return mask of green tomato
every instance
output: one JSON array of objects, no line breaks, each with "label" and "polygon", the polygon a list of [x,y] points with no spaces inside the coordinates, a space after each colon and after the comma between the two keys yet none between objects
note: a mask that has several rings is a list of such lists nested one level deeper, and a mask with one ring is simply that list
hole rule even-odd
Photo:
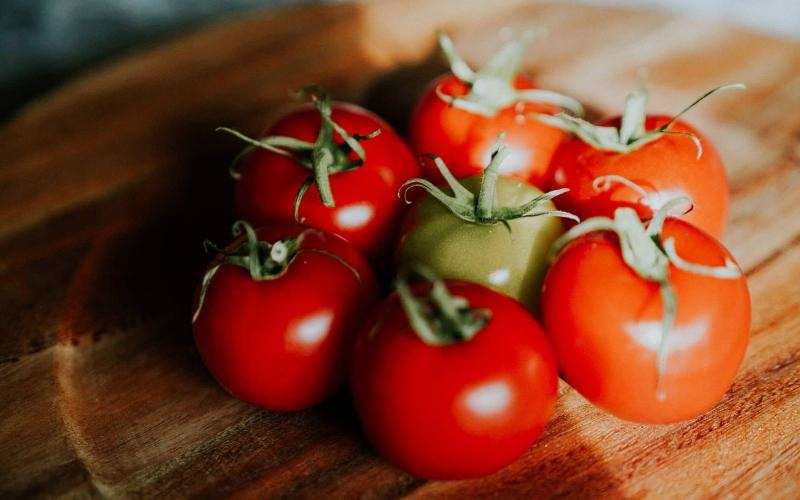
[{"label": "green tomato", "polygon": [[[424,198],[417,201],[406,218],[396,260],[398,268],[423,265],[443,278],[462,280],[480,284],[515,298],[531,310],[537,310],[539,292],[548,264],[547,254],[552,244],[564,231],[562,221],[557,217],[545,215],[507,220],[510,230],[501,222],[481,224],[466,221],[453,214],[449,209],[427,193]],[[531,185],[507,177],[498,177],[496,187],[495,206],[502,207],[522,205],[543,193]],[[481,176],[475,176],[461,181],[467,189],[477,196],[480,190]],[[548,200],[538,205],[538,211],[555,210],[553,203]]]}]

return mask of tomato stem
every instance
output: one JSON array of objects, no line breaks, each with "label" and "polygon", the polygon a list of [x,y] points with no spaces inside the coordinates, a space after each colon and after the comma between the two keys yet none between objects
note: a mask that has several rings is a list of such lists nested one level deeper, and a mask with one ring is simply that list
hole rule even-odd
[{"label": "tomato stem", "polygon": [[707,92],[677,114],[665,125],[654,130],[645,130],[644,124],[647,116],[646,109],[648,93],[642,82],[639,89],[629,94],[626,98],[624,109],[619,127],[595,125],[585,120],[563,113],[558,113],[554,115],[542,114],[530,114],[535,118],[573,134],[583,141],[596,149],[624,154],[638,149],[666,135],[675,135],[684,136],[693,141],[697,150],[697,159],[701,158],[703,151],[702,143],[696,135],[689,132],[676,131],[670,130],[681,116],[708,97],[720,91],[730,89],[745,89],[746,85],[739,83],[722,85]]},{"label": "tomato stem", "polygon": [[235,238],[245,234],[245,239],[231,250],[220,249],[208,240],[204,241],[204,247],[214,249],[220,255],[219,262],[208,269],[202,278],[197,307],[193,315],[192,322],[196,321],[204,303],[207,290],[214,276],[222,265],[232,265],[247,269],[251,279],[255,281],[274,280],[284,276],[297,255],[302,252],[311,252],[323,254],[335,260],[352,272],[360,284],[361,278],[357,270],[342,258],[325,250],[302,246],[305,239],[312,233],[323,239],[325,235],[316,229],[308,228],[296,236],[285,237],[272,243],[259,240],[255,231],[251,225],[245,221],[240,220],[233,223],[232,232]]},{"label": "tomato stem", "polygon": [[590,218],[573,227],[553,243],[550,252],[550,260],[554,259],[571,241],[587,234],[599,231],[610,231],[617,235],[624,263],[643,279],[658,284],[663,306],[661,335],[657,352],[656,371],[657,377],[656,398],[663,401],[666,397],[663,387],[663,379],[669,352],[668,339],[675,322],[677,311],[677,299],[669,278],[670,265],[681,270],[720,279],[734,279],[741,276],[741,270],[730,259],[726,259],[725,266],[706,266],[690,263],[681,258],[676,252],[674,238],[669,238],[663,241],[662,232],[665,220],[676,207],[683,206],[692,200],[685,197],[679,197],[669,201],[657,210],[651,220],[647,223],[642,222],[634,209],[627,207],[616,208],[613,219],[606,217],[596,217]]},{"label": "tomato stem", "polygon": [[[233,129],[219,126],[216,130],[229,133],[249,144],[234,158],[228,170],[234,179],[239,180],[241,176],[238,170],[241,160],[255,149],[264,149],[273,153],[291,158],[299,164],[313,172],[308,181],[302,185],[295,198],[295,221],[302,222],[299,213],[300,204],[311,183],[316,185],[322,205],[331,208],[336,206],[330,183],[330,175],[359,168],[366,160],[366,154],[360,142],[376,137],[380,132],[379,128],[365,135],[351,134],[333,120],[330,100],[326,92],[320,86],[310,85],[297,94],[302,97],[310,98],[320,115],[321,120],[320,127],[316,140],[312,143],[291,137],[281,136],[272,136],[256,139],[247,136]],[[335,140],[335,133],[341,138],[341,144]],[[351,160],[351,152],[357,156],[356,160]]]},{"label": "tomato stem", "polygon": [[659,290],[663,306],[662,329],[659,341],[657,354],[656,379],[656,398],[660,401],[665,401],[667,396],[664,388],[664,375],[666,371],[667,358],[669,350],[667,344],[670,332],[672,331],[677,313],[677,300],[675,292],[668,280],[659,283]]},{"label": "tomato stem", "polygon": [[[330,186],[329,171],[334,161],[334,156],[330,149],[326,148],[314,149],[312,156],[312,163],[314,175],[314,182],[317,186],[322,204],[327,207],[335,207],[335,203],[333,197]],[[301,198],[302,195],[297,197]]]},{"label": "tomato stem", "polygon": [[408,204],[407,192],[413,188],[421,188],[441,203],[455,216],[470,223],[488,225],[500,222],[507,225],[508,221],[525,217],[552,216],[572,219],[579,223],[578,217],[573,214],[558,210],[537,210],[540,205],[570,190],[563,188],[545,193],[519,206],[513,207],[496,207],[496,195],[499,166],[509,154],[507,148],[501,145],[503,134],[501,133],[493,148],[490,161],[482,176],[480,190],[477,196],[455,178],[442,159],[433,155],[428,155],[434,162],[452,193],[450,195],[428,180],[421,178],[410,179],[401,186],[399,192]]},{"label": "tomato stem", "polygon": [[489,164],[484,171],[481,181],[481,187],[477,199],[476,212],[475,210],[476,218],[481,222],[493,222],[493,210],[495,205],[499,164],[500,165],[509,154],[508,148],[501,146],[501,141],[505,134],[501,133],[498,137],[492,151]]},{"label": "tomato stem", "polygon": [[432,283],[431,289],[427,296],[421,297],[413,294],[407,283],[408,271],[404,269],[399,272],[395,284],[397,293],[410,325],[420,339],[428,345],[439,346],[468,341],[484,328],[491,318],[491,312],[486,309],[473,309],[465,298],[452,295],[443,281],[427,268],[420,267],[414,272]]},{"label": "tomato stem", "polygon": [[457,97],[446,94],[440,87],[435,89],[437,96],[449,105],[472,113],[492,117],[499,111],[518,102],[537,102],[553,104],[582,116],[584,111],[580,102],[573,98],[551,91],[537,89],[517,90],[514,86],[514,80],[518,73],[523,60],[523,55],[527,46],[538,33],[529,29],[520,37],[509,41],[493,56],[485,66],[475,72],[458,53],[452,41],[447,34],[442,31],[437,32],[440,46],[453,74],[460,80],[469,86],[470,91],[466,96]]}]

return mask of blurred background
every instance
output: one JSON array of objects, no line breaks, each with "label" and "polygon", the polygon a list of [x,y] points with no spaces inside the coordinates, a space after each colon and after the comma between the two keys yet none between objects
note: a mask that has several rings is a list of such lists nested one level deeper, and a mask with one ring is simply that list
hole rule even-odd
[{"label": "blurred background", "polygon": [[[254,11],[315,3],[333,3],[331,0],[20,0],[0,0],[0,121],[11,116],[26,103],[90,67],[121,56],[128,52],[145,48],[159,42],[224,18]],[[800,0],[571,0],[575,3],[658,9],[723,19],[746,29],[800,39]]]}]

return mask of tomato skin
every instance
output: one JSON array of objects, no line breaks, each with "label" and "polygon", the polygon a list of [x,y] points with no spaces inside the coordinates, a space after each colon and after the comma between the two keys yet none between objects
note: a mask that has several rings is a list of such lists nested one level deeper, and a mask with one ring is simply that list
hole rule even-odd
[{"label": "tomato skin", "polygon": [[397,295],[393,293],[375,309],[360,331],[354,352],[351,383],[355,403],[363,428],[377,450],[395,465],[417,476],[430,479],[462,479],[482,476],[510,464],[535,443],[551,417],[557,393],[557,376],[554,358],[546,338],[534,318],[512,299],[475,284],[447,281],[450,292],[466,298],[473,307],[491,309],[493,319],[470,341],[443,346],[430,346],[422,342],[410,327]]},{"label": "tomato skin", "polygon": [[[722,235],[727,214],[729,191],[726,171],[713,145],[694,128],[679,120],[670,130],[692,133],[700,139],[703,149],[701,158],[697,159],[697,149],[692,140],[686,136],[666,135],[636,150],[623,154],[598,150],[577,138],[573,138],[560,147],[552,162],[548,189],[569,188],[569,192],[559,198],[559,208],[574,213],[583,219],[595,216],[612,217],[617,207],[632,207],[644,219],[650,218],[655,210],[671,199],[681,196],[691,197],[695,207],[682,218],[717,238]],[[624,185],[614,183],[608,191],[599,192],[593,188],[593,179],[606,175],[618,175],[633,181],[649,192],[655,193],[650,206],[640,201],[641,195]],[[645,121],[645,130],[654,130],[668,123],[672,118],[664,116],[648,116]],[[607,126],[620,126],[620,118],[615,118],[600,124]]]},{"label": "tomato skin", "polygon": [[[418,162],[408,147],[392,128],[377,116],[358,106],[334,102],[332,106],[332,119],[351,134],[369,134],[379,127],[381,132],[377,137],[361,142],[367,158],[359,168],[330,175],[330,183],[336,207],[329,208],[322,205],[316,184],[311,185],[302,200],[299,212],[301,223],[342,236],[374,262],[380,262],[388,256],[404,210],[403,202],[397,196],[397,191],[404,181],[419,176]],[[237,214],[256,225],[279,223],[295,223],[294,204],[297,193],[312,172],[292,159],[258,148],[245,158],[240,168],[241,178],[236,182],[235,199]],[[318,111],[312,105],[303,105],[294,109],[266,130],[262,136],[279,135],[292,137],[311,142],[316,140],[321,121]]]},{"label": "tomato skin", "polygon": [[[412,148],[419,154],[436,154],[443,159],[455,177],[460,179],[481,173],[489,162],[493,146],[501,132],[505,132],[504,143],[511,151],[511,155],[500,167],[500,173],[542,187],[545,181],[549,164],[558,146],[568,138],[568,134],[525,114],[530,113],[554,114],[559,109],[551,104],[519,103],[500,110],[495,116],[489,117],[452,107],[436,95],[437,86],[449,96],[462,96],[468,93],[468,86],[452,74],[446,74],[433,81],[423,93],[410,119],[409,126],[409,135]],[[438,183],[444,181],[432,162],[423,162],[423,175],[433,182]],[[516,89],[536,89],[530,78],[518,76],[513,84]]]},{"label": "tomato skin", "polygon": [[[623,261],[616,235],[605,232],[586,235],[570,243],[553,264],[545,280],[541,305],[545,329],[553,344],[563,378],[590,401],[620,418],[642,423],[672,423],[696,417],[713,407],[730,387],[746,350],[750,325],[750,298],[745,276],[734,279],[717,279],[683,271],[670,264],[669,279],[677,296],[677,316],[670,338],[671,345],[663,378],[664,400],[656,398],[657,370],[657,347],[660,334],[663,307],[657,284],[640,279]],[[726,258],[733,259],[726,249],[709,235],[679,219],[667,218],[662,240],[674,236],[678,255],[691,263],[714,266],[723,266]]]},{"label": "tomato skin", "polygon": [[[542,216],[508,221],[511,232],[500,222],[490,225],[474,224],[461,220],[431,196],[427,195],[416,202],[404,220],[401,238],[396,255],[397,268],[423,265],[442,277],[473,282],[506,294],[520,301],[533,310],[538,302],[538,291],[547,269],[547,253],[554,240],[563,233],[563,225],[558,217]],[[509,178],[499,177],[497,183],[496,206],[519,206],[541,194],[534,186]],[[463,180],[463,185],[475,194],[479,193],[481,180],[479,176]],[[555,209],[551,201],[540,205],[542,210]]]},{"label": "tomato skin", "polygon": [[[229,265],[221,266],[209,285],[201,311],[193,326],[195,342],[205,365],[220,384],[234,396],[250,404],[276,411],[293,411],[313,406],[333,394],[344,382],[355,335],[363,316],[377,299],[377,286],[368,263],[349,243],[332,234],[308,234],[301,247],[326,250],[342,258],[359,272],[361,284],[349,269],[329,256],[311,252],[300,252],[283,276],[273,280],[253,281],[245,268]],[[272,242],[287,236],[296,236],[306,229],[301,226],[266,227],[257,231],[260,240]]]}]

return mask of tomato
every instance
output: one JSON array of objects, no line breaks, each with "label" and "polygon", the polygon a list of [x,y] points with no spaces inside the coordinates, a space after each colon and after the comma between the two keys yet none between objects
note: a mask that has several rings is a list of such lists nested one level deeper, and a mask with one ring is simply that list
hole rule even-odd
[{"label": "tomato", "polygon": [[[303,409],[324,400],[338,389],[345,379],[355,335],[363,316],[377,299],[377,286],[369,265],[356,249],[338,236],[298,226],[277,226],[263,228],[254,233],[248,226],[248,233],[235,241],[226,251],[237,253],[234,257],[216,256],[199,288],[193,330],[198,351],[209,370],[219,383],[234,396],[248,403],[268,409],[284,411]],[[248,267],[258,252],[263,260],[257,262],[256,269],[264,274],[255,280]],[[259,251],[250,250],[252,244],[261,246]],[[239,258],[238,265],[230,260]]]},{"label": "tomato", "polygon": [[[481,173],[489,159],[494,141],[500,132],[505,132],[507,145],[511,153],[499,173],[543,187],[550,161],[558,146],[569,137],[567,133],[528,115],[535,114],[551,114],[561,109],[558,104],[580,111],[581,107],[577,101],[551,92],[538,89],[531,79],[517,74],[522,48],[519,41],[513,41],[499,52],[495,59],[477,73],[472,73],[453,51],[448,54],[454,71],[433,81],[422,94],[409,122],[409,136],[412,147],[419,154],[433,153],[442,158],[458,179]],[[425,177],[435,182],[442,180],[435,168],[423,166]],[[443,49],[452,43],[447,39],[442,42]]]},{"label": "tomato", "polygon": [[660,284],[643,278],[627,264],[620,249],[619,237],[612,232],[594,231],[573,240],[557,258],[548,273],[543,287],[541,307],[545,329],[553,344],[563,378],[590,401],[620,418],[643,423],[671,423],[693,418],[713,407],[730,387],[746,350],[750,321],[750,306],[747,282],[733,263],[733,257],[717,240],[683,220],[668,217],[659,240],[663,242],[673,239],[675,252],[684,260],[701,266],[728,266],[722,269],[736,271],[725,279],[704,275],[671,261],[665,269],[669,285],[674,293],[675,319],[664,338],[664,318],[668,308]]},{"label": "tomato", "polygon": [[[242,161],[235,192],[236,210],[241,217],[256,224],[300,222],[342,236],[377,264],[389,256],[404,208],[397,196],[397,190],[405,180],[419,175],[418,162],[408,147],[390,126],[374,114],[356,105],[341,103],[328,104],[324,97],[317,100],[317,109],[311,106],[299,106],[280,119],[263,133],[265,137],[285,137],[298,139],[314,146],[313,150],[307,147],[297,149],[289,156],[258,146]],[[295,215],[295,201],[304,185],[314,178],[315,172],[310,167],[314,155],[327,150],[333,162],[325,176],[330,186],[322,191],[331,197],[326,204],[322,200],[317,180],[309,185]],[[349,133],[352,142],[363,147],[363,161],[342,138],[341,129]],[[330,121],[342,129],[328,126],[327,135],[320,133],[323,124],[328,125]],[[363,138],[379,129],[379,135],[368,139]],[[322,118],[326,112],[330,118]]]},{"label": "tomato", "polygon": [[[675,197],[690,197],[694,208],[683,215],[684,219],[715,237],[721,237],[727,214],[729,191],[726,170],[716,150],[707,138],[687,123],[665,116],[644,114],[644,101],[646,94],[631,94],[629,99],[639,97],[641,103],[638,109],[627,109],[623,116],[609,119],[596,126],[584,123],[582,128],[575,119],[566,118],[566,128],[577,126],[578,136],[564,143],[553,158],[547,189],[569,188],[570,192],[560,199],[560,207],[584,218],[595,216],[612,216],[617,207],[630,207],[635,209],[643,219],[652,217],[653,212]],[[636,124],[638,131],[629,140],[611,141],[604,145],[592,140],[599,130],[620,134],[625,121]],[[712,90],[705,97],[714,92],[733,85]],[[550,123],[555,123],[552,118],[544,117]],[[658,133],[665,128],[667,133]]]},{"label": "tomato", "polygon": [[[466,95],[469,91],[468,85],[449,73],[437,79],[425,90],[410,120],[409,136],[412,147],[418,154],[433,153],[443,158],[457,178],[469,177],[480,173],[488,161],[493,143],[500,132],[505,132],[507,143],[512,152],[508,162],[502,168],[500,173],[542,187],[552,157],[559,145],[569,137],[565,132],[528,116],[529,113],[554,113],[560,108],[548,104],[519,102],[499,110],[494,116],[485,116],[451,106],[437,95],[437,89],[447,95],[457,97]],[[514,88],[520,90],[536,88],[530,79],[520,76],[515,79]],[[423,176],[440,183],[441,178],[434,168],[425,168]],[[423,167],[431,165],[423,163]]]},{"label": "tomato", "polygon": [[[396,257],[397,267],[426,266],[442,277],[468,281],[480,284],[511,296],[532,309],[536,306],[539,289],[547,267],[547,253],[552,243],[563,231],[562,224],[557,217],[541,216],[532,217],[532,213],[551,213],[555,208],[549,199],[554,193],[544,196],[537,188],[514,179],[495,175],[499,161],[493,161],[484,176],[470,177],[459,184],[452,180],[451,189],[465,199],[458,203],[429,194],[414,203],[404,222]],[[492,198],[494,215],[487,220],[482,220],[474,207],[479,204],[482,197],[487,199]],[[505,218],[502,214],[538,198],[542,198],[538,205],[524,214],[520,211]],[[435,193],[435,188],[411,180],[406,186],[419,185]],[[436,161],[442,168],[446,168],[440,159]],[[459,207],[466,207],[466,212],[462,212]]]},{"label": "tomato", "polygon": [[[515,301],[481,286],[464,282],[446,281],[446,289],[457,297],[450,296],[445,302],[458,305],[459,317],[488,312],[488,321],[478,327],[472,338],[443,345],[425,343],[412,326],[398,294],[392,294],[379,305],[364,325],[356,341],[351,376],[351,387],[357,411],[364,430],[376,449],[395,465],[417,476],[430,479],[459,479],[476,477],[491,473],[511,463],[535,443],[551,417],[557,393],[557,373],[551,349],[536,320]],[[418,283],[411,291],[418,302],[429,287]],[[422,307],[426,311],[435,310],[435,301],[428,299]],[[446,317],[438,322],[428,320],[433,325],[447,324]]]},{"label": "tomato", "polygon": [[[694,134],[703,144],[703,155],[698,159],[695,144],[685,136],[668,135],[628,153],[617,153],[599,150],[577,138],[571,140],[560,149],[553,161],[553,178],[548,187],[552,189],[569,188],[569,192],[559,200],[561,208],[584,218],[597,215],[612,216],[616,208],[628,206],[635,209],[642,218],[648,218],[669,199],[687,195],[693,202],[693,209],[682,216],[685,220],[717,237],[721,236],[727,215],[729,192],[726,171],[717,153],[709,141],[695,129],[682,122],[677,122],[671,130]],[[599,189],[595,179],[610,175],[623,177],[640,186],[645,192],[621,183],[610,185],[607,190]],[[645,122],[646,130],[655,130],[669,122],[671,118],[663,116],[649,116]],[[604,126],[619,126],[619,118],[605,122]]]}]

